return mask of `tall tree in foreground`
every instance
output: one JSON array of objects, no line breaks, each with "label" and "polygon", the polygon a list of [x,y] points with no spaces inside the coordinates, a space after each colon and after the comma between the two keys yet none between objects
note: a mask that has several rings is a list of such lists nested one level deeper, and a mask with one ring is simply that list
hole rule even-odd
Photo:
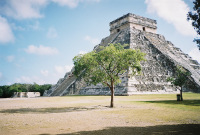
[{"label": "tall tree in foreground", "polygon": [[[198,36],[199,34],[200,36],[200,0],[196,0],[193,2],[194,4],[193,10],[195,11],[192,11],[188,12],[187,18],[188,22],[190,19],[192,21],[192,25],[196,31]],[[193,40],[196,42],[199,49],[200,51],[200,38],[196,39]]]},{"label": "tall tree in foreground", "polygon": [[180,87],[179,91],[180,89],[180,100],[183,101],[182,90],[183,86],[187,83],[188,79],[188,77],[192,74],[190,72],[186,71],[183,67],[179,66],[177,66],[176,69],[176,74],[175,78],[169,77],[170,78],[166,79],[174,85]]},{"label": "tall tree in foreground", "polygon": [[108,86],[111,92],[111,100],[110,107],[114,107],[114,86],[119,83],[121,82],[119,75],[126,73],[128,69],[132,71],[132,75],[137,74],[135,73],[140,73],[141,69],[141,67],[140,62],[146,59],[143,57],[146,55],[139,50],[127,49],[126,49],[120,44],[109,44],[109,46],[100,49],[102,50],[98,52],[93,51],[89,53],[82,55],[75,56],[73,60],[74,62],[75,69],[74,74],[77,76],[81,76],[83,77],[85,82],[89,84],[93,84],[96,85],[97,83],[101,83],[106,86]]}]

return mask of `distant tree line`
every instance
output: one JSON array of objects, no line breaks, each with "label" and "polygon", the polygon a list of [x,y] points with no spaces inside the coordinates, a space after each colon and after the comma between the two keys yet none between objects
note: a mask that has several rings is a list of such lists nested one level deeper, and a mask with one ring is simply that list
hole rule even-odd
[{"label": "distant tree line", "polygon": [[16,92],[40,92],[41,96],[42,96],[45,90],[49,90],[50,89],[52,85],[50,84],[39,85],[35,83],[33,84],[22,84],[16,83],[12,85],[8,85],[0,86],[0,98],[5,98],[12,97],[15,91]]}]

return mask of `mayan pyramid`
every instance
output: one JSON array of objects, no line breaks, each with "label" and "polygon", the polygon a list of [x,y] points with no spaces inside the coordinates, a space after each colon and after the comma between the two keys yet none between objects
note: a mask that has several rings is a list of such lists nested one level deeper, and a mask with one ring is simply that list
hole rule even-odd
[{"label": "mayan pyramid", "polygon": [[[146,57],[147,61],[141,63],[142,67],[142,75],[133,77],[128,74],[121,76],[122,83],[115,87],[115,95],[131,95],[135,94],[168,93],[176,93],[178,92],[173,85],[167,82],[167,78],[175,75],[175,68],[178,64],[183,67],[191,73],[191,76],[187,79],[191,82],[184,87],[183,91],[200,92],[200,67],[199,63],[186,54],[185,54],[178,48],[174,46],[171,42],[166,40],[164,36],[156,33],[157,28],[157,24],[156,20],[154,20],[129,13],[111,22],[110,23],[110,35],[102,40],[100,44],[94,47],[94,50],[98,50],[100,46],[106,46],[110,43],[114,43],[129,44],[128,48],[135,49],[139,49],[143,52],[147,54]],[[52,96],[75,95],[109,95],[110,91],[108,87],[104,87],[102,84],[94,85],[87,86],[82,78],[78,78],[73,75],[73,68],[72,71],[65,74],[64,78],[61,78],[50,90],[45,91],[44,96]]]}]

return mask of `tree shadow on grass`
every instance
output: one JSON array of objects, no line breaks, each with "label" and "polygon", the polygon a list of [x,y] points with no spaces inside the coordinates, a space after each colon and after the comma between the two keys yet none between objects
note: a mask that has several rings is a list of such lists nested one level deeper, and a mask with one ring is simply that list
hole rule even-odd
[{"label": "tree shadow on grass", "polygon": [[141,101],[139,102],[151,103],[155,103],[168,104],[181,105],[196,106],[200,106],[200,100],[185,100],[181,101],[171,100],[160,100],[158,101]]},{"label": "tree shadow on grass", "polygon": [[93,107],[70,107],[54,108],[27,108],[13,109],[9,109],[1,110],[0,113],[18,113],[22,114],[31,113],[60,113],[71,112],[84,111],[88,111],[97,109],[102,108],[109,108],[107,107],[95,106]]},{"label": "tree shadow on grass", "polygon": [[[160,125],[156,126],[138,127],[110,127],[102,130],[88,131],[83,131],[74,133],[70,133],[56,134],[59,135],[199,135],[200,133],[200,124],[181,124],[179,125]],[[50,134],[39,134],[42,135],[52,135]]]}]

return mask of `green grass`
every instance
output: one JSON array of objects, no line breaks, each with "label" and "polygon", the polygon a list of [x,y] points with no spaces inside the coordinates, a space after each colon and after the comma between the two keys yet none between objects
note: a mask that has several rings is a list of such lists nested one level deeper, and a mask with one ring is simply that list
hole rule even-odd
[{"label": "green grass", "polygon": [[[197,111],[200,107],[200,94],[194,93],[183,93],[183,97],[184,101],[176,101],[176,94],[151,94],[141,95],[123,96],[115,96],[114,99],[115,105],[122,105],[120,106],[126,105],[143,104],[153,104],[151,105],[162,107],[160,106],[167,107],[183,109],[186,108],[197,109]],[[105,104],[105,102],[108,106],[110,102],[110,96],[80,96],[74,95],[76,96],[71,96],[57,97],[56,101],[68,100],[66,101],[71,102],[77,101],[76,102],[80,101],[84,101],[81,103],[79,103],[79,105],[81,104],[86,106],[88,105],[97,104]],[[53,102],[56,100],[52,101],[51,100],[49,101]],[[73,104],[76,105],[75,103]]]},{"label": "green grass", "polygon": [[[129,120],[133,119],[133,114],[140,120],[156,123],[155,118],[156,115],[157,119],[162,119],[159,121],[168,122],[174,122],[183,123],[200,122],[200,94],[192,93],[183,93],[183,97],[184,101],[176,101],[176,94],[153,94],[143,95],[121,96],[115,96],[115,108],[108,111],[103,111],[103,113],[108,114],[114,114],[123,115]],[[110,96],[66,96],[66,98],[80,100],[84,100],[91,101],[91,102],[86,103],[82,104],[83,106],[98,105],[105,105],[109,106],[110,98]]]},{"label": "green grass", "polygon": [[[121,96],[115,96],[114,98],[115,108],[109,108],[110,102],[110,96],[69,96],[59,97],[37,98],[22,99],[0,100],[0,125],[5,133],[11,130],[14,135],[18,133],[13,129],[17,129],[24,133],[25,128],[23,127],[26,126],[26,131],[29,135],[30,130],[34,135],[36,129],[41,129],[41,131],[37,131],[43,133],[41,126],[45,129],[51,130],[56,133],[67,133],[69,128],[74,132],[78,132],[81,127],[83,132],[86,129],[92,131],[96,129],[100,129],[98,131],[94,131],[94,133],[99,132],[103,134],[106,129],[111,127],[108,134],[112,134],[116,129],[120,128],[126,131],[135,132],[133,131],[141,129],[137,127],[143,127],[140,132],[142,133],[144,129],[149,128],[150,132],[156,129],[161,129],[158,131],[162,132],[164,128],[167,127],[174,131],[174,127],[177,127],[177,133],[185,133],[183,132],[179,132],[182,127],[200,125],[200,94],[190,93],[183,93],[183,97],[184,101],[176,101],[176,94],[153,94],[143,95]],[[79,128],[75,128],[77,124]],[[64,131],[60,131],[61,127]],[[166,130],[162,133],[166,133]]]}]

